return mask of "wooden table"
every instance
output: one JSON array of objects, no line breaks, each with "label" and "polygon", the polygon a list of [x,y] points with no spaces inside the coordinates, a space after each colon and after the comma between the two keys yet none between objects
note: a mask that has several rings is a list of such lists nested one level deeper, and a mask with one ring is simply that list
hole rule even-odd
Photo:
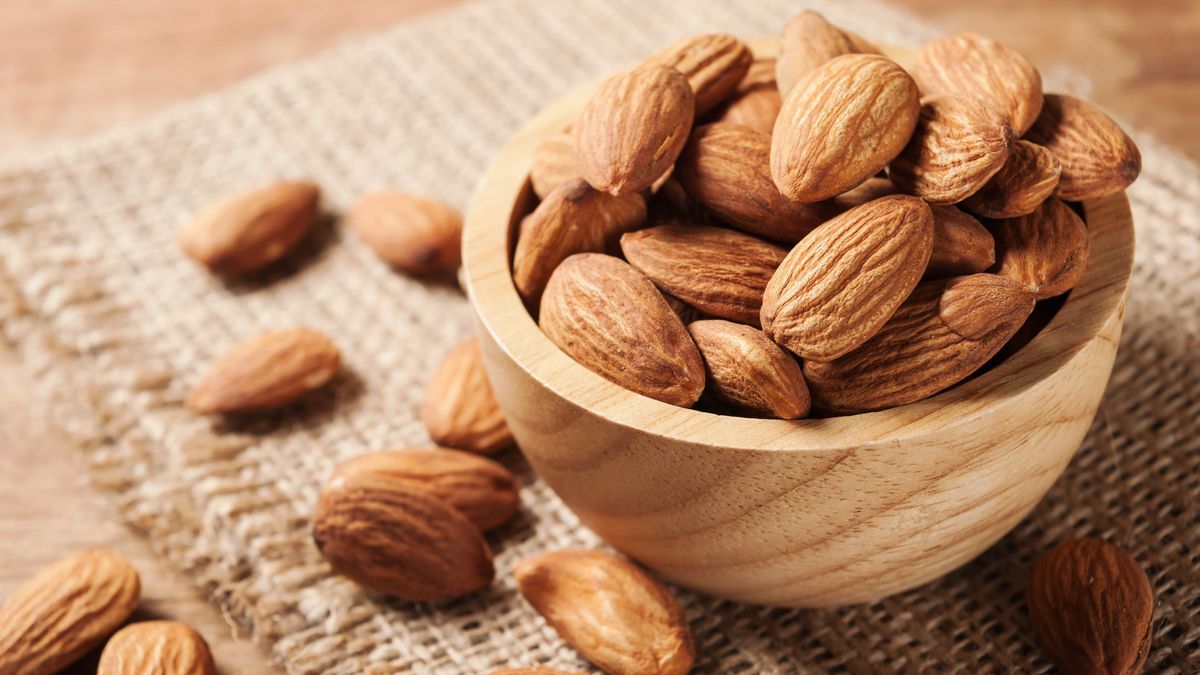
[{"label": "wooden table", "polygon": [[[18,149],[103,129],[226,85],[268,66],[308,55],[328,46],[461,0],[256,0],[177,0],[171,4],[124,0],[58,0],[48,3],[7,3],[0,7],[0,136],[0,148]],[[1093,85],[1091,98],[1139,127],[1153,131],[1195,159],[1200,159],[1200,135],[1194,126],[1200,103],[1200,4],[1193,0],[1019,0],[967,3],[956,0],[892,0],[950,31],[972,29],[991,34],[1025,52],[1044,70],[1071,68],[1089,77]],[[120,524],[105,498],[89,487],[80,457],[28,403],[31,380],[11,348],[0,346],[0,573],[0,599],[42,566],[74,550],[107,545],[130,557],[144,577],[143,615],[186,620],[206,635],[225,674],[269,671],[267,652],[243,638],[183,577],[159,561],[139,534]],[[94,658],[74,670],[88,673]]]}]

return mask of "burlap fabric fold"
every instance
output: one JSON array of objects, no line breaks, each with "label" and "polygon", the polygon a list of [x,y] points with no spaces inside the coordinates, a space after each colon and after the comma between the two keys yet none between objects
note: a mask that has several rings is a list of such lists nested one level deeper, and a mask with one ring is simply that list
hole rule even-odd
[{"label": "burlap fabric fold", "polygon": [[[232,617],[247,625],[291,673],[470,672],[537,663],[582,670],[587,667],[519,597],[509,574],[515,560],[537,551],[598,543],[512,453],[503,459],[525,476],[523,515],[494,535],[499,579],[489,591],[440,607],[387,602],[332,574],[310,542],[307,519],[319,488],[334,464],[366,450],[429,442],[417,418],[424,383],[445,350],[470,330],[469,307],[454,286],[417,283],[389,270],[331,219],[266,281],[226,286],[181,257],[174,241],[178,227],[193,211],[221,195],[281,177],[311,177],[323,185],[330,214],[341,211],[366,190],[397,186],[463,204],[498,147],[538,108],[567,89],[687,34],[718,30],[750,36],[773,33],[803,2],[693,0],[500,0],[424,20],[167,112],[149,122],[7,162],[0,171],[0,322],[42,384],[44,399],[85,451],[97,483],[111,490],[124,516]],[[1128,548],[1147,569],[1158,595],[1149,672],[1196,673],[1200,659],[1200,303],[1200,171],[1150,139],[1140,136],[1146,169],[1131,195],[1138,232],[1137,270],[1115,374],[1091,435],[1066,473],[1028,520],[980,558],[940,581],[872,605],[827,611],[786,611],[734,604],[680,592],[699,645],[698,671],[715,673],[868,672],[1043,672],[1049,669],[1032,640],[1022,595],[1035,555],[1068,535],[1102,535]],[[343,350],[349,371],[333,387],[281,417],[222,427],[188,414],[180,403],[208,361],[234,342],[259,330],[302,323],[328,332]],[[928,37],[928,29],[893,10],[864,2],[808,3],[871,39],[907,45]]]}]

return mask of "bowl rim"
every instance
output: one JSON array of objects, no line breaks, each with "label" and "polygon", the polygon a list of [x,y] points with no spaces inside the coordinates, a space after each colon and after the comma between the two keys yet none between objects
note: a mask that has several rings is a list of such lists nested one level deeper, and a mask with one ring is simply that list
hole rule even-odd
[{"label": "bowl rim", "polygon": [[[584,411],[631,430],[653,434],[668,440],[733,450],[805,452],[857,448],[886,448],[902,441],[970,425],[1020,403],[1022,394],[1068,366],[1092,340],[1109,340],[1103,334],[1111,321],[1121,321],[1133,262],[1134,231],[1129,204],[1124,192],[1083,203],[1089,236],[1089,261],[1083,276],[1051,321],[1025,346],[988,371],[924,400],[884,410],[837,417],[788,420],[735,417],[674,406],[625,389],[577,363],[544,335],[522,303],[511,278],[509,253],[511,232],[535,200],[528,178],[534,150],[544,138],[564,130],[601,80],[594,81],[548,104],[505,144],[481,180],[471,200],[464,220],[463,259],[466,288],[481,330],[486,330],[509,358],[544,387]],[[770,58],[777,50],[776,40],[764,39],[751,42],[757,58]]]}]

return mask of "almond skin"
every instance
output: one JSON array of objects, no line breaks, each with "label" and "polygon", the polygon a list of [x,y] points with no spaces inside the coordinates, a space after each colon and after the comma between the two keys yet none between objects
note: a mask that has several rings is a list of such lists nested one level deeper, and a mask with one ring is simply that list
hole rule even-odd
[{"label": "almond skin", "polygon": [[331,480],[346,476],[365,475],[378,479],[411,482],[423,487],[470,519],[482,531],[490,530],[505,522],[515,514],[519,505],[518,490],[514,476],[497,462],[469,453],[448,449],[402,449],[362,454],[337,466]]},{"label": "almond skin", "polygon": [[562,132],[548,137],[539,144],[533,155],[530,172],[530,179],[535,194],[541,199],[545,200],[557,186],[567,181],[581,176],[581,166],[576,155],[573,135],[568,132]]},{"label": "almond skin", "polygon": [[1085,224],[1071,208],[1057,198],[1050,198],[1028,215],[993,222],[992,229],[996,241],[998,260],[997,273],[1024,284],[1041,299],[1057,296],[1073,288],[1085,271],[1088,257],[1089,239]]},{"label": "almond skin", "polygon": [[221,414],[255,412],[284,406],[325,385],[338,373],[341,361],[339,350],[325,334],[306,328],[291,328],[262,333],[239,343],[217,358],[187,399],[188,409],[201,414]]},{"label": "almond skin", "polygon": [[1042,556],[1035,564],[1027,592],[1027,603],[1038,643],[1065,675],[1090,675],[1098,673],[1126,675],[1141,673],[1150,650],[1153,624],[1153,590],[1145,573],[1134,558],[1123,550],[1101,539],[1087,538],[1062,542]]},{"label": "almond skin", "polygon": [[1008,157],[1014,137],[1006,118],[977,99],[950,95],[924,98],[916,128],[907,146],[889,166],[888,176],[894,184],[904,192],[921,197],[931,204],[952,204],[962,201],[980,189],[1002,168]]},{"label": "almond skin", "polygon": [[776,61],[772,58],[753,61],[747,73],[717,117],[717,122],[736,124],[770,135],[782,104],[782,98],[776,85],[775,74]]},{"label": "almond skin", "polygon": [[679,71],[686,77],[694,95],[696,117],[700,117],[728,98],[746,74],[753,60],[752,53],[746,45],[736,38],[727,34],[708,34],[685,39],[658,52],[647,59],[647,63],[672,68]]},{"label": "almond skin", "polygon": [[925,280],[967,275],[987,271],[995,263],[995,245],[992,235],[979,221],[955,207],[947,205],[936,205],[931,207],[933,214],[935,231],[933,249],[924,276]]},{"label": "almond skin", "polygon": [[722,320],[704,320],[691,323],[688,328],[705,361],[708,385],[706,391],[718,400],[756,416],[796,420],[808,414],[811,400],[800,366],[793,357],[755,328]]},{"label": "almond skin", "polygon": [[179,239],[180,247],[186,255],[217,274],[236,276],[254,272],[277,260],[290,250],[309,232],[318,212],[320,190],[316,184],[309,182],[280,182],[270,186],[225,199],[197,214],[181,231]]},{"label": "almond skin", "polygon": [[1141,158],[1139,149],[1118,124],[1096,106],[1072,96],[1048,93],[1040,116],[1027,135],[1027,139],[1049,149],[1062,165],[1057,196],[1067,201],[1080,201],[1104,197],[1125,189],[1136,179],[1141,169]]},{"label": "almond skin", "polygon": [[555,272],[546,289],[539,325],[550,340],[580,364],[616,384],[643,395],[678,406],[688,407],[697,401],[704,387],[704,366],[699,353],[687,330],[649,279],[620,259],[600,254],[580,254],[568,258]]},{"label": "almond skin", "polygon": [[875,49],[865,42],[831,24],[817,11],[805,10],[787,22],[782,32],[776,74],[780,92],[786,94],[808,73],[837,56],[858,53],[877,53]]},{"label": "almond skin", "polygon": [[835,359],[867,341],[891,316],[918,283],[931,256],[934,238],[934,219],[929,206],[916,197],[896,195],[879,198],[828,221],[794,247],[772,277],[765,290],[760,320],[766,335],[801,358],[822,361]]},{"label": "almond skin", "polygon": [[1062,168],[1060,162],[1048,149],[1025,140],[1016,140],[1004,165],[982,188],[962,202],[962,207],[978,215],[990,218],[1007,218],[1029,214],[1053,194],[1058,185]]},{"label": "almond skin", "polygon": [[621,248],[631,266],[644,274],[663,291],[708,315],[757,326],[763,293],[772,275],[787,254],[785,249],[736,231],[723,228],[688,224],[680,222],[658,226],[625,234],[621,240]]},{"label": "almond skin", "polygon": [[904,405],[925,399],[963,380],[987,362],[1021,326],[1034,307],[1035,298],[1026,288],[1006,278],[990,274],[977,274],[946,280],[930,281],[920,284],[877,334],[857,349],[836,360],[824,363],[811,361],[804,363],[804,373],[816,407],[827,413],[859,413]]},{"label": "almond skin", "polygon": [[904,149],[912,134],[920,113],[919,93],[916,83],[902,68],[884,56],[851,54],[832,59],[805,75],[786,96],[774,129],[770,157],[771,174],[779,191],[795,201],[812,202],[829,198],[846,191],[879,172]]},{"label": "almond skin", "polygon": [[421,414],[422,420],[432,440],[438,445],[479,454],[490,455],[512,446],[513,437],[496,400],[484,366],[482,354],[478,340],[473,338],[459,344],[446,355],[430,382]]},{"label": "almond skin", "polygon": [[100,644],[129,617],[137,606],[140,593],[140,581],[136,570],[123,557],[109,550],[97,549],[70,556],[45,568],[17,589],[0,607],[0,673],[56,673]]},{"label": "almond skin", "polygon": [[648,188],[667,172],[682,150],[692,126],[695,110],[695,97],[686,77],[676,69],[657,65],[646,65],[619,74],[604,82],[586,105],[574,127],[575,145],[585,179],[596,189],[616,195],[632,193]]},{"label": "almond skin", "polygon": [[607,673],[626,675],[653,673],[659,675],[683,675],[690,670],[694,661],[694,648],[691,633],[681,607],[668,589],[634,564],[601,552],[574,549],[547,553],[521,560],[513,570],[520,592],[556,632],[585,658]]},{"label": "almond skin", "polygon": [[952,94],[979,99],[995,110],[1006,116],[1017,138],[1024,134],[1038,116],[1043,104],[1042,83],[1040,74],[1034,66],[1018,52],[1000,43],[975,33],[966,32],[937,39],[926,44],[919,53],[913,74],[925,95]]},{"label": "almond skin", "polygon": [[461,263],[462,216],[455,208],[438,201],[399,191],[386,191],[367,195],[347,214],[347,224],[383,261],[412,275],[421,276],[453,271]]},{"label": "almond skin", "polygon": [[110,639],[103,650],[96,675],[215,675],[216,668],[207,644],[201,635],[188,625],[174,621],[144,621],[125,626]]}]

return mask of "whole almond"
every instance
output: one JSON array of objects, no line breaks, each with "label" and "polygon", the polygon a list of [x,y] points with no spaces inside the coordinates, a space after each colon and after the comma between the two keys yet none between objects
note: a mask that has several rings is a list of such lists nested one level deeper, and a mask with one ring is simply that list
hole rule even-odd
[{"label": "whole almond", "polygon": [[961,203],[962,207],[976,214],[989,218],[1009,218],[1028,214],[1053,194],[1059,183],[1061,168],[1060,162],[1048,149],[1025,140],[1016,140],[1004,165],[981,189]]},{"label": "whole almond", "polygon": [[980,368],[1019,329],[1034,307],[1035,296],[1020,284],[994,274],[978,274],[921,283],[877,334],[856,350],[830,362],[807,361],[803,366],[815,407],[829,413],[859,413],[908,404],[927,398],[959,382]]},{"label": "whole almond", "polygon": [[798,201],[813,202],[838,195],[876,174],[901,152],[911,137],[920,113],[918,88],[912,78],[894,62],[880,55],[850,54],[834,58],[806,74],[786,96],[773,132],[770,159],[771,173],[776,186],[785,196]]},{"label": "whole almond", "polygon": [[1151,646],[1153,622],[1153,590],[1145,573],[1134,558],[1122,549],[1101,539],[1087,538],[1062,542],[1046,553],[1035,564],[1027,592],[1027,600],[1031,619],[1039,644],[1065,675],[1134,675],[1141,673]]},{"label": "whole almond", "polygon": [[198,213],[180,232],[179,243],[185,254],[214,272],[225,275],[242,275],[259,270],[287,253],[309,232],[318,212],[320,192],[316,184],[309,182],[281,182],[223,200]]},{"label": "whole almond", "polygon": [[1125,189],[1136,179],[1141,169],[1140,151],[1129,136],[1107,115],[1096,106],[1075,97],[1059,94],[1048,94],[1040,116],[1027,135],[1028,140],[1046,147],[1062,163],[1057,195],[1064,200],[1079,201],[1104,197]]},{"label": "whole almond", "polygon": [[1043,101],[1041,76],[1035,67],[1017,51],[996,41],[974,33],[966,32],[933,40],[919,51],[913,74],[925,95],[952,94],[977,98],[1007,117],[1010,125],[1018,137],[1024,134],[1038,116]]},{"label": "whole almond", "polygon": [[498,404],[483,364],[482,354],[478,340],[473,338],[460,343],[447,354],[428,385],[425,402],[421,411],[422,420],[432,440],[438,445],[479,454],[490,455],[512,446],[513,438]]},{"label": "whole almond", "polygon": [[513,279],[519,293],[531,307],[535,307],[552,272],[567,256],[584,252],[601,252],[614,246],[622,234],[643,224],[646,219],[646,203],[640,194],[614,196],[594,189],[586,181],[576,178],[562,183],[549,194],[523,223],[513,258]]},{"label": "whole almond", "polygon": [[648,188],[667,172],[682,150],[692,126],[695,112],[695,97],[686,77],[676,69],[655,65],[646,65],[616,75],[604,82],[586,105],[574,127],[575,145],[585,179],[596,189],[616,195],[631,193]]},{"label": "whole almond", "polygon": [[747,73],[717,116],[719,122],[737,124],[768,135],[772,132],[776,118],[782,105],[782,98],[776,85],[775,74],[776,61],[772,59],[761,59],[753,62]]},{"label": "whole almond", "polygon": [[515,514],[519,505],[518,490],[514,476],[497,462],[469,453],[448,449],[402,449],[362,454],[337,466],[331,480],[346,476],[365,475],[384,480],[404,481],[418,484],[465,515],[482,531],[487,531],[505,522]]},{"label": "whole almond", "polygon": [[630,265],[644,274],[662,290],[707,315],[758,326],[763,292],[771,276],[787,254],[786,250],[746,234],[718,227],[673,223],[627,233],[621,238],[621,248]]},{"label": "whole almond", "polygon": [[876,53],[877,49],[863,49],[867,43],[838,28],[826,20],[822,14],[812,10],[804,10],[786,23],[782,32],[776,70],[776,76],[779,91],[785,95],[808,73],[837,56],[858,53]]},{"label": "whole almond", "polygon": [[811,400],[800,366],[793,357],[768,338],[759,330],[743,325],[721,320],[702,320],[690,324],[688,328],[705,362],[708,385],[706,391],[718,400],[757,416],[785,419],[796,419],[808,415]]},{"label": "whole almond", "polygon": [[1041,299],[1062,294],[1074,287],[1086,269],[1089,245],[1087,228],[1082,220],[1070,207],[1057,198],[1052,197],[1044,202],[1030,214],[993,222],[992,229],[996,242],[998,260],[997,273],[1024,284]]},{"label": "whole almond", "polygon": [[931,204],[952,204],[962,201],[983,187],[1003,166],[1008,157],[1013,140],[1012,132],[1005,117],[977,99],[951,95],[924,98],[918,123],[909,143],[889,166],[888,178],[903,191],[921,197]]},{"label": "whole almond", "polygon": [[410,274],[420,276],[451,271],[459,266],[461,259],[462,216],[455,208],[438,201],[399,191],[385,191],[367,195],[346,215],[347,225],[385,262]]},{"label": "whole almond", "polygon": [[691,197],[729,223],[748,232],[772,239],[796,242],[833,213],[826,203],[810,204],[793,201],[782,195],[772,180],[770,167],[771,139],[767,134],[729,123],[716,123],[697,128],[679,159],[675,173],[680,183]]},{"label": "whole almond", "polygon": [[548,137],[539,144],[533,154],[530,171],[530,179],[535,194],[541,199],[545,200],[555,188],[566,181],[581,177],[581,166],[576,154],[573,135],[568,132],[561,132]]},{"label": "whole almond", "polygon": [[694,94],[696,118],[700,117],[728,98],[746,74],[753,60],[752,53],[744,43],[729,34],[708,34],[685,39],[665,48],[648,58],[646,63],[676,69],[685,76]]},{"label": "whole almond", "polygon": [[521,560],[513,570],[520,592],[558,634],[585,658],[607,673],[626,675],[653,673],[660,675],[684,675],[694,663],[694,648],[691,633],[681,607],[668,589],[634,564],[601,552],[582,550],[564,550],[539,555]]},{"label": "whole almond", "polygon": [[801,358],[822,361],[835,359],[867,341],[891,316],[918,283],[930,258],[934,240],[934,219],[929,206],[915,196],[896,195],[883,197],[851,210],[825,223],[794,247],[772,277],[765,290],[760,319],[766,335]]},{"label": "whole almond", "polygon": [[136,570],[123,557],[109,550],[95,549],[67,557],[42,570],[16,590],[0,607],[0,674],[40,674],[57,672],[100,644],[130,616],[138,604],[141,585]]},{"label": "whole almond", "polygon": [[318,331],[306,328],[291,328],[262,333],[237,344],[216,359],[188,397],[186,406],[200,414],[253,412],[284,406],[325,385],[336,375],[340,367],[340,352],[330,339]]},{"label": "whole almond", "polygon": [[619,259],[601,254],[579,254],[568,258],[555,272],[546,288],[539,324],[546,336],[568,355],[585,367],[619,385],[645,396],[686,408],[696,402],[704,388],[704,367],[699,353],[687,330],[649,279]]},{"label": "whole almond", "polygon": [[936,205],[931,207],[934,219],[934,240],[933,249],[924,275],[924,279],[932,279],[967,275],[987,271],[995,263],[995,244],[991,233],[977,220],[954,206],[946,205]]},{"label": "whole almond", "polygon": [[404,600],[419,601],[442,601],[462,596],[489,585],[494,577],[492,554],[479,529],[464,515],[424,487],[364,473],[353,473],[332,479],[322,490],[313,518],[313,537],[317,547],[335,571],[376,592]]},{"label": "whole almond", "polygon": [[207,644],[199,633],[186,624],[174,621],[157,620],[134,623],[126,626],[113,635],[104,648],[97,669],[97,675],[215,675],[216,668]]}]

